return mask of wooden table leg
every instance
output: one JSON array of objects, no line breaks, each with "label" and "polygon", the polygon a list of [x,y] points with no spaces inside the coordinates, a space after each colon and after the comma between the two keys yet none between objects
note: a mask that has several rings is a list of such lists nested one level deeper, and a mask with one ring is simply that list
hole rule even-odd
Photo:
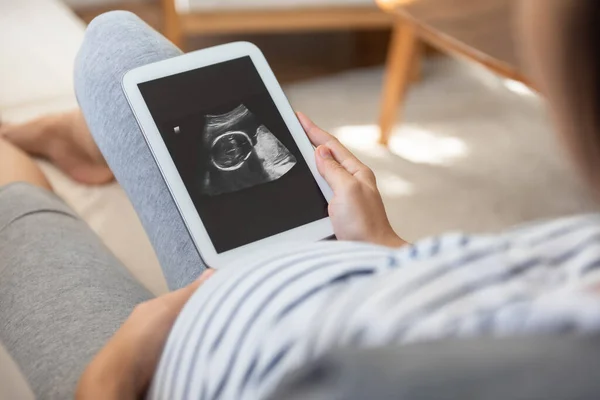
[{"label": "wooden table leg", "polygon": [[383,95],[381,107],[380,124],[380,143],[386,145],[388,144],[392,131],[393,126],[396,121],[398,106],[403,102],[405,94],[411,79],[411,75],[414,70],[418,39],[414,25],[404,20],[398,20],[395,25],[388,55],[388,59],[386,65],[386,71],[383,86]]},{"label": "wooden table leg", "polygon": [[425,57],[425,47],[423,43],[419,39],[415,45],[413,56],[413,64],[411,72],[411,82],[416,83],[421,82],[423,78],[423,60]]},{"label": "wooden table leg", "polygon": [[161,4],[163,21],[163,25],[162,34],[176,46],[183,50],[184,43],[183,34],[175,4],[176,0],[161,0]]}]

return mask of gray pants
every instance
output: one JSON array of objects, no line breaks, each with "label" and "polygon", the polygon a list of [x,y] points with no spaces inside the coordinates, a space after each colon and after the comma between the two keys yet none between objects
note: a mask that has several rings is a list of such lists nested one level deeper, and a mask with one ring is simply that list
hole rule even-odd
[{"label": "gray pants", "polygon": [[[151,297],[150,293],[134,280],[87,226],[60,200],[52,194],[25,184],[13,184],[0,189],[0,339],[21,369],[38,398],[71,398],[77,381],[85,366],[126,318],[135,305]],[[177,48],[131,13],[111,12],[95,19],[88,27],[84,42],[76,60],[75,83],[77,97],[93,136],[119,182],[130,198],[154,247],[169,287],[175,289],[190,283],[203,271],[204,267],[132,114],[121,89],[121,79],[125,72],[139,66],[182,54]]]}]

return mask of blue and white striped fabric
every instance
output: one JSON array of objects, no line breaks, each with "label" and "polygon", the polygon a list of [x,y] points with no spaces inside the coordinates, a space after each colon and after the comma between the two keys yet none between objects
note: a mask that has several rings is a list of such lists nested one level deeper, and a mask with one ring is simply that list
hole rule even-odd
[{"label": "blue and white striped fabric", "polygon": [[600,294],[589,288],[598,282],[600,267],[600,215],[585,215],[515,229],[500,235],[472,237],[460,234],[450,234],[424,240],[412,246],[396,249],[349,242],[325,242],[261,254],[218,271],[186,304],[171,333],[158,367],[149,397],[153,399],[260,399],[272,391],[285,373],[336,347],[345,346],[373,346],[457,337],[465,338],[482,335],[500,336],[533,333],[586,333],[600,331]]}]

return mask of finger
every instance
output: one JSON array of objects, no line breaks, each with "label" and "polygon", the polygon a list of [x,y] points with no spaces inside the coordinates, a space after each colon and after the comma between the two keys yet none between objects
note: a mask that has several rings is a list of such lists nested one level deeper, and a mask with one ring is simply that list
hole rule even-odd
[{"label": "finger", "polygon": [[375,183],[375,176],[370,168],[364,164],[351,152],[337,140],[333,141],[329,141],[326,145],[330,150],[335,160],[353,176],[362,182],[371,185]]},{"label": "finger", "polygon": [[353,183],[354,179],[351,174],[334,159],[330,150],[327,146],[321,145],[316,150],[316,160],[317,168],[319,172],[335,193],[347,185]]},{"label": "finger", "polygon": [[301,124],[308,136],[313,145],[317,147],[326,143],[332,140],[337,140],[334,136],[325,131],[320,128],[310,120],[307,116],[298,111],[297,116]]},{"label": "finger", "polygon": [[207,280],[214,274],[215,270],[211,268],[206,268],[197,280],[190,285],[198,284],[196,285],[199,286],[205,282]]},{"label": "finger", "polygon": [[341,165],[352,175],[356,175],[360,173],[367,168],[361,161],[340,142],[337,140],[333,141],[329,141],[326,145],[330,150],[335,160]]},{"label": "finger", "polygon": [[321,129],[310,120],[307,116],[298,111],[297,116],[313,145],[318,146],[326,145],[330,150],[333,157],[336,161],[352,175],[364,182],[372,184],[374,181],[374,175],[370,169],[365,165],[334,136]]},{"label": "finger", "polygon": [[320,128],[305,115],[301,112],[297,112],[297,116],[309,138],[315,146],[326,145],[329,147],[335,159],[353,175],[357,174],[367,167],[335,137]]},{"label": "finger", "polygon": [[161,297],[164,303],[169,309],[174,310],[178,312],[201,285],[213,275],[214,271],[213,269],[206,269],[197,280],[185,287],[172,292]]}]

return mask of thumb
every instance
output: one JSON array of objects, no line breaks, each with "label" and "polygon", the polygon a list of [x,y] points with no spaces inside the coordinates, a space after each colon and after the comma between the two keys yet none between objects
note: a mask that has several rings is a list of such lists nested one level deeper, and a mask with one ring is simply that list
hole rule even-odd
[{"label": "thumb", "polygon": [[177,312],[182,308],[189,299],[204,282],[213,275],[214,271],[213,269],[206,269],[199,278],[187,286],[162,296],[162,300],[167,307]]},{"label": "thumb", "polygon": [[343,166],[336,161],[328,147],[321,145],[316,150],[316,160],[317,168],[319,172],[333,190],[335,192],[352,181],[354,178]]}]

